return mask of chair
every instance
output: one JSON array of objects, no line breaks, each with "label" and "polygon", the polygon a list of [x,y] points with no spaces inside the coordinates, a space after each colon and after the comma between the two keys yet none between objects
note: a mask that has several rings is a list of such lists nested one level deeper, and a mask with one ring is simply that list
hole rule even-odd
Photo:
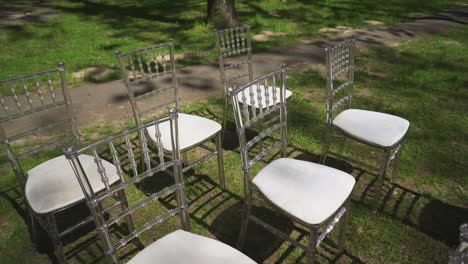
[{"label": "chair", "polygon": [[[255,263],[250,259],[235,249],[216,240],[190,233],[188,206],[183,178],[178,139],[178,114],[176,109],[171,109],[169,115],[159,118],[147,123],[143,123],[83,147],[79,148],[72,146],[66,148],[65,154],[75,172],[95,221],[106,259],[108,263],[119,263],[120,254],[129,242],[134,241],[145,232],[173,216],[179,216],[182,228],[162,237],[149,245],[134,256],[128,263],[233,263]],[[133,195],[132,206],[115,214],[111,211],[116,204],[105,202],[119,192],[126,192],[140,185],[144,185],[146,180],[169,170],[170,167],[175,183],[158,191],[153,191],[147,196]],[[89,183],[93,178],[83,165],[83,158],[87,153],[94,156],[96,171],[100,176],[103,182],[108,182],[110,172],[119,175],[121,182],[113,187],[106,187],[102,193],[98,194],[93,191]],[[111,229],[124,217],[142,213],[140,219],[141,225],[122,237],[112,236]],[[158,215],[152,215],[147,212],[155,212],[153,205],[160,197],[176,193],[177,206]],[[162,124],[169,124],[169,142],[172,148],[172,158],[165,158],[165,148],[162,136],[160,132]],[[104,160],[98,153],[110,153],[112,163],[104,171],[100,165]],[[154,128],[156,141],[153,150],[148,142],[150,138],[147,134],[150,127]],[[138,167],[136,158],[140,153],[143,160],[142,167]],[[124,177],[127,170],[132,177]],[[150,161],[154,159],[158,162],[154,164]]]},{"label": "chair", "polygon": [[[251,42],[251,29],[249,25],[244,25],[238,27],[214,31],[216,46],[218,57],[221,80],[223,88],[225,104],[224,103],[223,120],[223,136],[224,138],[227,120],[228,105],[230,101],[227,89],[233,85],[241,85],[253,81],[254,77],[253,72],[253,66]],[[257,108],[261,107],[266,108],[267,106],[265,99],[260,105],[257,101],[257,89],[253,89],[254,96],[252,101],[242,101],[242,98],[239,98],[240,102]],[[270,95],[273,94],[272,87],[268,85],[268,87],[261,85],[258,90],[264,94],[266,89]],[[268,108],[275,103],[270,96],[268,104]],[[292,95],[292,91],[286,90],[286,99]]]},{"label": "chair", "polygon": [[[307,254],[309,263],[313,263],[315,259],[316,249],[326,236],[342,217],[339,244],[339,250],[343,249],[346,218],[349,208],[348,201],[356,180],[350,175],[339,170],[315,163],[287,158],[287,115],[285,83],[286,72],[283,64],[280,70],[263,76],[241,87],[230,88],[230,94],[233,104],[235,118],[240,144],[244,186],[244,202],[245,206],[238,246],[242,248],[246,234],[249,219],[283,239],[304,250]],[[284,214],[295,222],[305,226],[310,233],[311,237],[309,245],[304,245],[251,214],[251,207],[254,201],[254,194],[274,209]],[[258,89],[260,84],[269,85],[277,89],[273,89],[273,98],[279,98],[270,107],[262,108],[251,107],[240,103],[239,96],[247,100],[252,96],[252,89]],[[269,126],[248,141],[245,133],[261,120],[268,120]],[[282,157],[267,164],[254,178],[251,171],[257,168],[259,161],[272,160],[276,155],[279,151]],[[264,97],[268,104],[270,95],[265,89],[265,93],[257,92],[258,97]],[[260,146],[260,141],[270,142],[269,146]],[[260,102],[264,98],[258,98]],[[275,91],[279,91],[277,95]]]},{"label": "chair", "polygon": [[[80,138],[72,108],[69,92],[66,85],[64,64],[60,64],[58,68],[19,76],[2,80],[0,82],[1,92],[11,93],[0,95],[0,102],[3,111],[0,121],[0,137],[18,181],[24,193],[26,201],[26,209],[29,219],[33,240],[36,240],[37,232],[36,222],[45,230],[52,240],[58,262],[62,263],[66,262],[61,239],[80,227],[92,222],[91,216],[61,230],[56,223],[56,215],[83,201],[85,198],[71,168],[63,155],[45,161],[27,171],[24,165],[26,161],[34,155],[41,157],[40,153],[74,142],[79,142]],[[105,187],[96,173],[90,173],[91,184],[97,193]],[[93,156],[83,156],[82,162],[84,167],[88,170],[94,166]],[[110,175],[108,184],[113,184],[120,179],[114,175]],[[22,143],[27,140],[37,143],[32,145]],[[122,201],[122,208],[126,206],[126,202]],[[104,162],[102,166],[106,167],[110,165]],[[22,145],[16,149],[15,145]],[[39,136],[39,140],[34,136]]]},{"label": "chair", "polygon": [[[322,163],[325,163],[328,154],[373,168],[378,171],[378,176],[377,189],[373,205],[374,211],[378,210],[382,187],[387,168],[392,160],[395,159],[392,175],[392,182],[395,178],[400,163],[402,148],[402,142],[408,130],[410,124],[407,120],[393,115],[377,112],[351,108],[353,96],[354,74],[354,56],[355,36],[334,46],[326,48],[327,80],[327,123],[326,142],[322,156]],[[329,150],[330,146],[333,142],[333,138],[339,135],[343,136],[343,141],[346,137],[383,151],[383,159],[379,169],[375,168],[364,163]],[[338,110],[344,108],[340,113]]]},{"label": "chair", "polygon": [[[174,53],[174,46],[171,39],[169,42],[125,53],[116,52],[117,57],[124,79],[136,123],[141,124],[143,118],[148,117],[150,113],[161,111],[169,107],[175,107],[179,112],[180,108]],[[183,170],[186,172],[197,165],[217,155],[218,165],[218,171],[221,189],[225,189],[224,169],[221,142],[221,125],[212,120],[194,115],[179,113],[180,139],[180,145],[185,164]],[[167,153],[172,152],[172,147],[170,143],[170,132],[168,123],[160,126],[163,146]],[[209,152],[208,154],[188,165],[187,156],[187,152],[196,148],[200,148]],[[154,143],[156,139],[154,136],[154,128],[148,127],[148,134],[150,139]],[[205,144],[214,140],[216,146],[215,150]]]}]

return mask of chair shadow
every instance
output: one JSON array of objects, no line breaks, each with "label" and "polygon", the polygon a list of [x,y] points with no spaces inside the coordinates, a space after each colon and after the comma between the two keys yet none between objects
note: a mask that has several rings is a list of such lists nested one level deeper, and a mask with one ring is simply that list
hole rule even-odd
[{"label": "chair shadow", "polygon": [[[101,263],[104,259],[103,251],[97,235],[94,231],[95,227],[93,222],[81,227],[64,237],[62,241],[64,245],[65,253],[68,259],[78,263]],[[65,230],[65,228],[77,223],[90,215],[89,209],[84,202],[75,205],[68,209],[56,214],[56,219],[59,230]],[[17,212],[24,222],[27,227],[32,241],[32,231],[28,225],[29,219],[26,212],[23,196],[20,190],[20,186],[16,186],[0,191],[0,197],[8,201]],[[57,264],[54,254],[54,250],[52,242],[44,229],[38,224],[36,249],[38,253],[49,255],[50,261]],[[112,234],[117,237],[121,237],[129,231],[124,227],[117,225],[112,229]]]},{"label": "chair shadow", "polygon": [[[248,227],[243,249],[242,250],[243,252],[254,260],[260,263],[264,261],[276,251],[285,242],[263,228],[250,221]],[[236,246],[240,231],[243,205],[242,201],[239,201],[221,212],[210,225],[208,229],[214,235],[221,241],[234,247]],[[252,209],[252,214],[268,222],[278,229],[287,234],[291,233],[294,227],[293,223],[285,217],[277,214],[273,211],[265,207],[253,206]]]},{"label": "chair shadow", "polygon": [[[216,182],[206,175],[199,175],[191,171],[185,175],[187,194],[191,219],[215,236],[219,240],[233,247],[236,246],[240,228],[243,203],[240,196],[228,190],[222,191]],[[244,247],[243,252],[256,261],[260,263],[264,262],[282,246],[284,241],[280,239],[262,227],[250,221]],[[252,210],[252,214],[269,223],[286,234],[290,234],[294,231],[300,233],[299,240],[308,237],[308,232],[295,225],[292,221],[278,212],[273,211],[266,206],[255,205]],[[329,247],[328,253],[321,256],[331,263],[336,263],[345,259],[354,263],[363,263],[359,258],[348,252],[336,253],[336,244],[326,239],[323,243]],[[151,193],[159,190],[172,183],[173,179],[168,174],[150,178],[144,185],[146,192]],[[289,156],[299,159],[316,162],[321,158],[317,155],[292,147],[289,151]],[[175,193],[161,199],[161,203],[167,208],[171,209],[176,207]],[[352,171],[352,166],[348,163],[330,158],[329,161],[346,171]],[[281,255],[276,262],[282,262],[289,261],[288,257],[294,250],[295,246],[289,246]],[[261,161],[266,164],[276,157],[274,156],[269,159]]]},{"label": "chair shadow", "polygon": [[[412,190],[397,183],[393,183],[385,179],[382,191],[379,207],[379,213],[400,221],[404,224],[413,228],[431,237],[435,240],[440,241],[451,247],[458,245],[459,226],[468,220],[468,209],[463,207],[448,204],[440,200]],[[360,204],[371,209],[371,204],[374,199],[375,195],[374,191],[377,183],[377,175],[358,167],[354,167],[357,172],[356,181],[357,189],[363,191],[354,195],[353,202]]]},{"label": "chair shadow", "polygon": [[[87,235],[86,239],[80,241],[74,244],[72,249],[70,249],[67,255],[67,259],[78,263],[104,263],[105,261],[104,249],[101,242],[99,237],[95,232],[91,232],[93,233]],[[119,254],[119,258],[123,260],[135,255],[139,251],[143,248],[137,239],[136,241],[133,241],[132,246],[127,248],[122,254]],[[112,237],[119,239],[123,238],[126,235],[128,235],[128,230],[124,227],[116,225],[118,226],[113,227],[110,233]]]},{"label": "chair shadow", "polygon": [[[26,210],[25,200],[19,185],[17,185],[10,188],[0,191],[0,197],[8,201],[18,214],[23,221],[25,226],[27,227],[28,233],[32,242],[33,239],[32,230],[29,224],[29,217]],[[40,253],[47,254],[52,262],[54,259],[52,242],[47,236],[44,230],[38,225],[37,235],[37,241],[39,241],[36,246],[36,250]]]},{"label": "chair shadow", "polygon": [[[468,217],[468,209],[448,204],[400,185],[385,181],[383,187],[380,213],[400,221],[404,224],[450,246],[458,244],[458,228]],[[238,195],[228,190],[224,191],[220,189],[218,184],[208,176],[195,174],[193,170],[186,173],[185,179],[191,219],[198,225],[212,233],[218,240],[235,247],[240,227],[241,220],[242,198]],[[250,221],[245,244],[244,252],[258,262],[264,262],[282,246],[284,242],[261,227]],[[373,173],[342,160],[329,157],[327,161],[327,165],[355,175],[357,181],[356,188],[352,201],[370,209],[377,178]],[[263,219],[288,235],[298,231],[300,240],[308,237],[308,233],[295,225],[288,219],[271,210],[264,206],[254,206],[253,215]],[[69,255],[79,263],[98,262],[102,261],[103,255],[97,237],[93,235],[77,244]],[[354,263],[363,263],[359,258],[346,251],[340,254],[336,253],[336,245],[326,238],[320,249],[321,258],[325,259],[330,263],[336,263],[344,261]],[[148,178],[137,187],[147,194],[160,190],[173,183],[173,178],[165,173],[160,173],[154,177]],[[0,196],[9,201],[26,223],[27,218],[19,189],[18,187],[0,191]],[[288,150],[288,156],[297,159],[319,163],[320,156],[292,145]],[[78,204],[71,214],[64,214],[58,223],[68,222],[78,216],[89,212],[84,204]],[[84,233],[89,234],[94,228],[92,224],[76,231],[67,239],[66,243],[79,238]],[[176,206],[175,194],[160,198],[161,203],[168,209]],[[228,128],[227,132],[236,136],[226,137],[231,149],[238,152],[237,134]],[[290,246],[278,257],[277,262],[288,262],[295,247]],[[220,118],[206,107],[203,111],[203,117],[213,115],[213,119]],[[127,233],[127,229],[118,227],[115,231],[117,237]],[[52,256],[52,249],[50,243],[42,250]],[[271,162],[275,157],[268,157],[261,161],[265,164]],[[104,152],[104,158],[111,162],[113,158]],[[305,260],[304,253],[296,261],[300,262]],[[125,151],[125,146],[117,146],[121,151]],[[249,137],[256,134],[252,131]],[[133,174],[129,171],[125,171],[129,175]],[[134,255],[132,250],[128,255]]]},{"label": "chair shadow", "polygon": [[[452,247],[458,244],[459,226],[468,220],[468,209],[460,206],[451,205],[440,200],[414,191],[397,183],[391,183],[387,177],[383,184],[379,212],[394,219],[396,219],[409,226],[427,235]],[[354,175],[356,179],[356,185],[352,200],[354,202],[366,206],[371,211],[377,183],[377,174],[343,160],[328,156],[326,165]],[[320,159],[319,155],[311,153],[298,148],[293,147],[289,153],[289,157],[319,163]]]},{"label": "chair shadow", "polygon": [[[216,239],[233,247],[236,247],[240,229],[243,205],[242,198],[236,194],[228,190],[224,191],[220,189],[216,182],[212,180],[207,175],[193,175],[187,180],[188,198],[191,220],[214,235]],[[263,263],[268,260],[286,242],[250,220],[244,246],[242,251],[258,263]],[[299,233],[298,238],[299,241],[308,238],[308,232],[293,223],[290,219],[262,204],[253,206],[252,210],[252,214],[265,221],[286,234]],[[336,244],[326,238],[321,247],[326,248],[320,252],[320,258],[326,259],[330,263],[337,263],[345,260],[351,263],[363,263],[358,257],[353,255],[349,252],[338,253]],[[281,254],[275,262],[276,263],[290,262],[290,256],[295,248],[294,246],[290,245]],[[176,207],[175,195],[170,195],[161,199],[161,203],[168,209],[172,209]],[[305,255],[298,258],[297,262],[302,262]]]},{"label": "chair shadow", "polygon": [[[190,211],[191,220],[210,232],[216,239],[235,248],[240,231],[241,213],[243,205],[241,197],[234,193],[228,190],[221,190],[216,182],[207,176],[194,174],[187,181],[187,195]],[[250,223],[243,250],[244,253],[256,261],[260,263],[266,259],[278,249],[282,245],[283,241],[257,225]],[[264,207],[254,206],[251,212],[262,219],[266,219],[274,226],[286,233],[290,233],[293,228],[292,223],[287,218],[279,216],[274,212]],[[170,210],[176,207],[175,195],[170,195],[161,199],[161,203]]]},{"label": "chair shadow", "polygon": [[[391,183],[387,177],[382,188],[379,213],[402,222],[403,224],[413,228],[431,237],[435,240],[440,241],[451,247],[457,246],[459,240],[459,226],[468,220],[468,209],[460,206],[451,205],[440,200],[414,191],[397,183]],[[356,187],[352,198],[352,202],[362,205],[372,210],[372,203],[374,200],[375,191],[377,183],[377,175],[374,173],[354,165],[344,160],[328,157],[327,160],[327,165],[341,170],[354,175],[356,179]],[[295,150],[289,155],[293,158],[315,162],[320,160],[320,156],[301,150],[297,150],[300,154],[294,156]],[[352,258],[352,254],[346,257]],[[350,254],[345,252],[344,255]]]},{"label": "chair shadow", "polygon": [[21,189],[22,188],[18,185],[11,187],[0,191],[0,197],[1,197],[8,201],[17,212],[18,214],[23,220],[26,224],[28,222],[28,218],[25,207],[23,196]]},{"label": "chair shadow", "polygon": [[[190,202],[191,216],[197,223],[207,229],[219,240],[234,247],[236,246],[241,223],[242,209],[243,205],[241,197],[229,191],[225,191],[230,198],[236,202],[224,207],[210,223],[206,214],[198,217],[197,212],[204,211],[203,207],[210,207],[210,201],[199,204],[192,202],[200,200],[202,195],[208,195],[204,193],[197,197],[192,197],[189,193],[188,198]],[[285,241],[279,238],[260,226],[250,221],[248,227],[245,243],[242,251],[254,260],[260,263],[264,262],[282,246]],[[308,237],[308,232],[294,224],[290,219],[283,215],[270,209],[266,206],[259,206],[257,205],[252,207],[252,214],[262,219],[286,234],[290,234],[294,231],[299,233],[298,241]],[[340,262],[345,258],[347,262],[354,263],[363,263],[359,258],[348,252],[337,253],[337,246],[331,240],[325,239],[323,243],[328,250],[324,250],[320,255],[330,263],[335,263]],[[228,119],[227,126],[223,143],[223,149],[238,152],[239,154],[239,142],[234,123]],[[291,145],[288,149],[288,157],[318,163],[320,162],[320,155],[314,154]],[[353,172],[353,166],[347,162],[333,158],[329,158],[327,163],[333,167],[340,169],[349,173]],[[221,119],[221,117],[206,107],[201,108],[192,113],[215,120]],[[274,263],[280,263],[290,261],[289,257],[295,248],[291,244]],[[265,165],[271,162],[280,156],[279,151],[259,161]],[[207,179],[213,187],[205,191],[212,191],[215,187],[216,183],[207,176],[196,175],[195,177],[200,180]],[[248,140],[258,135],[257,131],[251,130],[246,130]],[[296,260],[296,262],[305,261],[305,253]],[[222,206],[219,203],[209,210],[210,212]],[[212,196],[211,201],[220,195],[219,191],[216,195]],[[196,182],[192,182],[187,185],[197,184]],[[173,205],[167,208],[173,208],[176,204]]]}]

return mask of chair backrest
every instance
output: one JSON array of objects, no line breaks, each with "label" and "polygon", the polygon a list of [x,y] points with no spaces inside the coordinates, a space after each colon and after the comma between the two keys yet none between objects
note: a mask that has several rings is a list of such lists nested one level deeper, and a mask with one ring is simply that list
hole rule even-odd
[{"label": "chair backrest", "polygon": [[[63,145],[75,140],[79,141],[79,136],[73,111],[69,91],[67,86],[64,66],[62,62],[57,68],[0,80],[0,103],[1,107],[0,122],[0,137],[18,180],[24,185],[27,177],[21,168],[20,159],[42,151]],[[21,148],[13,148],[14,144],[22,144]],[[54,134],[64,137],[50,137]],[[41,136],[40,141],[35,137]],[[23,144],[28,140],[27,144]]]},{"label": "chair backrest", "polygon": [[326,48],[327,80],[327,123],[331,126],[336,111],[343,106],[350,108],[352,103],[354,79],[354,57],[355,35],[352,38],[341,42],[333,46]]},{"label": "chair backrest", "polygon": [[[284,63],[279,70],[265,75],[249,83],[239,87],[231,87],[229,92],[233,105],[235,118],[240,144],[244,176],[248,176],[251,181],[250,169],[258,162],[275,150],[280,149],[283,157],[287,155],[287,147],[288,143],[287,132],[287,114],[285,86],[286,78],[286,69]],[[273,140],[274,142],[265,148],[262,142],[268,137],[272,137],[274,133],[279,133],[279,140]],[[258,131],[258,135],[247,141],[246,133],[248,129],[254,129],[260,127],[262,131]],[[265,102],[266,107],[257,107],[253,104],[242,103],[240,102]],[[261,151],[255,155],[250,155],[257,146]],[[262,87],[272,87],[272,89],[259,89]],[[254,89],[258,92],[254,96]],[[272,105],[268,102],[274,102]]]},{"label": "chair backrest", "polygon": [[244,25],[238,27],[214,31],[216,46],[218,57],[222,85],[223,85],[225,94],[227,95],[227,89],[231,86],[237,84],[244,84],[253,80],[253,69],[251,41],[251,30],[249,25]]},{"label": "chair backrest", "polygon": [[[124,53],[116,51],[116,55],[125,83],[136,123],[140,124],[143,118],[148,114],[174,107],[179,110],[179,101],[177,85],[173,40],[169,40],[168,42]],[[156,104],[154,96],[158,96]]]},{"label": "chair backrest", "polygon": [[[189,230],[188,210],[182,173],[178,136],[177,110],[173,108],[168,116],[162,117],[148,123],[140,124],[83,147],[79,148],[70,146],[65,149],[65,155],[69,161],[77,177],[95,221],[96,228],[104,245],[106,259],[113,264],[118,262],[118,251],[128,243],[156,225],[175,215],[180,215],[183,230]],[[176,192],[178,207],[168,210],[163,214],[150,217],[146,214],[143,223],[121,239],[111,237],[110,228],[124,218],[139,211],[144,213],[144,207],[149,207],[161,197]],[[164,188],[160,191],[154,191],[143,198],[137,195],[131,206],[113,213],[119,202],[115,197],[121,192],[137,187],[140,182],[168,169],[172,170],[174,176],[175,184]],[[86,154],[93,156],[97,170],[105,187],[103,191],[97,193],[91,188],[90,180],[80,161],[80,157]],[[170,129],[172,138],[173,158],[165,161],[159,125],[164,122],[170,122]],[[155,126],[156,145],[154,149],[152,144],[148,144],[148,136],[145,130],[151,126]],[[115,171],[105,170],[102,162],[106,154],[111,157],[106,158],[115,167]],[[116,184],[109,186],[109,177],[111,173],[117,174],[120,179]],[[142,157],[142,166],[138,167],[137,156]],[[132,175],[127,180],[124,176],[125,171]],[[106,214],[111,215],[106,218]]]}]

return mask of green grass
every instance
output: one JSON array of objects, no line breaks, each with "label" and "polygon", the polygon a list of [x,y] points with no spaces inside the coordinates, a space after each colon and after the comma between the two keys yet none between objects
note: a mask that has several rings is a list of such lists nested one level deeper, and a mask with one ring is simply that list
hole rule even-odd
[{"label": "green grass", "polygon": [[[371,192],[375,177],[359,168],[338,160],[329,159],[329,165],[351,172],[359,179],[353,196],[349,230],[346,241],[346,254],[338,258],[337,263],[446,263],[449,250],[457,243],[459,225],[468,218],[468,179],[466,175],[468,150],[467,145],[468,136],[467,97],[468,26],[453,30],[449,35],[412,40],[397,47],[369,51],[357,56],[355,107],[395,114],[410,120],[411,126],[405,142],[402,163],[396,184],[385,181],[381,214],[373,214],[370,209],[372,199]],[[234,246],[239,229],[239,213],[242,188],[240,155],[235,144],[235,133],[232,122],[229,127],[228,140],[224,147],[224,158],[228,192],[222,192],[217,186],[216,164],[214,160],[204,164],[186,176],[188,182],[187,193],[190,200],[192,232],[217,238]],[[312,69],[299,72],[291,72],[287,87],[295,92],[288,105],[292,117],[290,132],[292,156],[317,162],[322,145],[325,129],[325,79]],[[50,253],[50,248],[42,249],[38,252],[30,241],[27,229],[21,216],[21,200],[15,180],[4,153],[1,157],[0,176],[0,259],[6,263],[45,263],[50,261],[46,253]],[[303,252],[269,235],[251,223],[245,252],[258,261],[292,263],[304,261]],[[185,105],[185,111],[220,119],[223,100],[214,98],[204,102],[196,102]],[[91,244],[83,247],[70,259],[72,263],[83,262],[103,262],[102,255],[96,245],[96,240],[91,239]],[[301,231],[292,227],[289,222],[260,206],[254,211],[295,237],[302,237]],[[117,129],[104,125],[96,125],[82,130],[85,141],[107,135]],[[366,158],[374,162],[375,153],[368,148],[349,142],[343,151],[347,154]],[[143,237],[143,241],[147,243],[169,232],[177,223],[173,220]],[[136,218],[137,223],[174,204],[174,199],[163,199],[163,205],[150,208]],[[327,263],[336,256],[328,252],[330,241],[320,248],[320,262]],[[145,188],[131,190],[128,194],[131,201],[148,194]],[[28,168],[58,152],[53,152],[26,162]],[[147,183],[148,187],[162,185],[163,178]],[[67,244],[67,249],[73,249],[78,243]],[[334,231],[330,238],[336,239],[338,232]]]},{"label": "green grass", "polygon": [[[58,62],[64,62],[69,69],[69,82],[76,83],[82,80],[72,80],[70,73],[91,66],[106,66],[117,68],[114,51],[119,50],[126,51],[153,44],[166,41],[170,38],[174,38],[176,45],[176,52],[207,51],[214,49],[212,26],[205,23],[206,0],[155,1],[145,0],[102,0],[85,3],[66,1],[41,1],[42,5],[56,10],[58,16],[49,18],[47,22],[28,22],[15,26],[7,26],[0,31],[0,64],[4,65],[0,73],[0,79],[41,69],[55,67]],[[286,36],[274,38],[267,42],[254,43],[255,49],[267,49],[281,45],[287,45],[319,35],[319,29],[325,27],[344,26],[358,28],[369,26],[364,20],[376,20],[390,24],[407,20],[417,16],[452,7],[456,4],[457,0],[400,0],[375,2],[370,0],[362,1],[355,0],[349,1],[338,0],[300,1],[289,0],[286,5],[279,0],[267,0],[253,1],[244,0],[235,2],[239,22],[253,25],[254,34],[265,30],[285,32]],[[203,62],[216,59],[212,51],[205,57],[193,56],[180,62],[184,64]],[[34,5],[38,4],[34,1],[19,1],[22,10],[34,14],[38,12]],[[118,74],[110,77],[118,78]]]}]

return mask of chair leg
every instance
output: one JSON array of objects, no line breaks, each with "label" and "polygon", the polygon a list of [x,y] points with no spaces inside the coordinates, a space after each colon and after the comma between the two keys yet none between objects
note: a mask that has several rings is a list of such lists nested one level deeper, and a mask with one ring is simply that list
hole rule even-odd
[{"label": "chair leg", "polygon": [[222,153],[222,135],[220,134],[219,133],[216,137],[215,141],[217,154],[218,169],[218,173],[220,184],[220,185],[223,190],[226,189],[225,179],[224,172],[223,151]]},{"label": "chair leg", "polygon": [[378,211],[381,193],[387,168],[389,163],[390,153],[391,153],[388,149],[384,151],[383,159],[379,173],[377,183],[377,189],[374,201],[373,210],[375,214]]},{"label": "chair leg", "polygon": [[47,214],[45,217],[49,231],[49,235],[52,241],[54,249],[54,253],[57,259],[58,263],[67,263],[66,258],[64,253],[63,246],[61,239],[59,235],[58,227],[55,218],[56,217],[52,214]]},{"label": "chair leg", "polygon": [[[121,203],[121,210],[124,210],[128,208],[128,201],[124,190],[120,190],[118,193],[118,196]],[[133,220],[131,214],[128,214],[126,217],[126,223],[128,231],[128,232],[132,232],[134,229],[134,225]]]},{"label": "chair leg", "polygon": [[241,224],[241,228],[237,244],[237,249],[241,251],[244,245],[245,238],[248,226],[249,219],[250,215],[251,207],[251,203],[250,201],[242,206],[244,206],[244,211],[242,217]]},{"label": "chair leg", "polygon": [[318,236],[318,229],[314,227],[312,227],[310,233],[310,241],[308,246],[307,259],[307,263],[312,264],[314,264],[316,261],[317,244]]},{"label": "chair leg", "polygon": [[346,231],[348,224],[349,206],[349,201],[348,204],[346,206],[346,211],[344,215],[342,216],[340,226],[340,230],[338,244],[338,249],[339,253],[343,252],[344,250],[344,245],[346,233]]},{"label": "chair leg", "polygon": [[225,101],[223,113],[223,121],[221,135],[221,142],[223,142],[225,137],[226,128],[227,124],[227,120],[228,104],[228,97],[226,94],[225,99]]},{"label": "chair leg", "polygon": [[[261,118],[258,122],[257,127],[258,131],[257,131],[259,135],[262,131],[263,132],[265,120],[265,118]],[[261,152],[263,151],[264,147],[264,140],[262,137],[258,143],[260,153]],[[252,111],[257,111],[257,108],[256,108]]]},{"label": "chair leg", "polygon": [[391,178],[391,183],[395,183],[396,175],[398,170],[400,166],[402,151],[402,146],[400,146],[400,147],[397,154],[396,155],[393,166]]},{"label": "chair leg", "polygon": [[37,223],[35,217],[34,213],[27,202],[24,203],[26,203],[25,207],[26,213],[28,217],[29,222],[29,226],[31,234],[31,240],[35,243],[37,243],[38,237],[39,232]]},{"label": "chair leg", "polygon": [[327,157],[328,152],[331,144],[332,144],[332,135],[330,133],[332,132],[328,132],[326,136],[325,143],[322,151],[321,164],[325,164]]},{"label": "chair leg", "polygon": [[142,152],[140,155],[140,160],[139,165],[141,170],[145,170],[145,166],[146,166],[145,162],[144,155]]}]

